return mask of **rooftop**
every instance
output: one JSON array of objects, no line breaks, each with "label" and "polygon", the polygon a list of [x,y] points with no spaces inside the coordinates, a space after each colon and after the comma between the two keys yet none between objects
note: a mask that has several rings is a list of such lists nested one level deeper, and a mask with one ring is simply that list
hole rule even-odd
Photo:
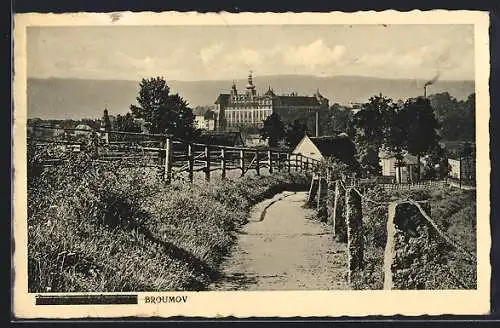
[{"label": "rooftop", "polygon": [[227,146],[235,146],[244,145],[242,137],[240,132],[227,132],[207,131],[203,131],[196,141],[200,143],[212,145]]}]

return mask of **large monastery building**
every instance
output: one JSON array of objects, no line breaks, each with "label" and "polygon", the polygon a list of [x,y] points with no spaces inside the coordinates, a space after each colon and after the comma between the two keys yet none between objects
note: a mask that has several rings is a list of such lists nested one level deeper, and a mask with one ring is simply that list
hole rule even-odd
[{"label": "large monastery building", "polygon": [[248,77],[248,82],[244,91],[239,93],[234,81],[229,94],[221,93],[216,100],[217,129],[221,131],[237,127],[258,127],[262,126],[264,120],[273,113],[279,114],[282,120],[286,122],[292,122],[296,119],[301,119],[314,122],[315,113],[323,110],[328,109],[328,100],[317,91],[314,96],[300,96],[295,93],[287,95],[276,95],[271,87],[262,95],[257,94],[251,72]]}]

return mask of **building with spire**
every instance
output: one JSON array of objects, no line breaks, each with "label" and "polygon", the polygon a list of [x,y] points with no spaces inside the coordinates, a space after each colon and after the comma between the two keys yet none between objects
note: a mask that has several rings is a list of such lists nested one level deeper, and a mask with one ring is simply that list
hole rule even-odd
[{"label": "building with spire", "polygon": [[318,89],[315,95],[311,96],[299,96],[296,92],[286,95],[277,95],[271,87],[261,96],[257,92],[253,80],[252,72],[249,72],[246,88],[243,92],[238,92],[236,85],[233,81],[229,94],[225,93],[220,94],[215,102],[216,106],[217,126],[218,131],[223,131],[240,127],[261,127],[265,119],[273,113],[278,113],[284,122],[292,122],[297,119],[301,119],[307,122],[312,122],[311,130],[314,130],[314,123],[316,114],[328,109],[328,100],[320,94]]}]

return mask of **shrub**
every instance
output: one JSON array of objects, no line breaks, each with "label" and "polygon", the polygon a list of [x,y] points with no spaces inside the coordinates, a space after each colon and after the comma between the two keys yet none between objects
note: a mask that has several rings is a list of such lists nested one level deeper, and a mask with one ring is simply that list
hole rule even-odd
[{"label": "shrub", "polygon": [[28,201],[28,268],[30,292],[123,291],[202,290],[217,276],[220,262],[234,242],[237,229],[246,221],[252,205],[267,197],[298,184],[303,188],[307,185],[307,177],[296,173],[259,177],[243,178],[236,181],[224,181],[214,184],[191,185],[174,182],[171,186],[164,186],[158,179],[155,171],[143,168],[125,168],[121,163],[96,165],[86,153],[68,156],[70,160],[59,166],[44,168],[40,160],[44,156],[32,150],[29,154]]}]

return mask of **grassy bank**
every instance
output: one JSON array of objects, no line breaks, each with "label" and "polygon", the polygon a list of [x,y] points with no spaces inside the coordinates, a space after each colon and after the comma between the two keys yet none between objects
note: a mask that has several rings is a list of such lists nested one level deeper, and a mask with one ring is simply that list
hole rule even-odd
[{"label": "grassy bank", "polygon": [[[430,216],[440,229],[457,244],[471,253],[476,255],[476,199],[474,191],[467,191],[449,187],[444,187],[424,190],[406,191],[372,190],[366,196],[378,202],[386,202],[392,200],[411,198],[415,200],[428,200],[431,207]],[[386,241],[387,206],[380,206],[367,202],[363,202],[364,243],[365,247],[365,270],[354,280],[354,287],[361,289],[381,289],[383,285],[383,260]],[[432,254],[428,255],[434,259],[433,267],[429,272],[427,285],[435,289],[475,288],[476,282],[476,264],[465,261],[463,256],[454,250],[444,241],[439,241],[439,248]]]},{"label": "grassy bank", "polygon": [[28,228],[29,292],[121,291],[202,290],[218,276],[220,262],[235,240],[238,228],[246,222],[251,206],[281,191],[300,188],[305,189],[309,180],[301,174],[277,174],[272,176],[243,178],[233,181],[220,181],[209,184],[192,185],[177,183],[167,186],[162,185],[153,170],[134,168],[123,168],[118,165],[93,165],[83,153],[72,159],[70,163],[56,168],[42,169],[36,157],[30,155],[28,191]]}]

